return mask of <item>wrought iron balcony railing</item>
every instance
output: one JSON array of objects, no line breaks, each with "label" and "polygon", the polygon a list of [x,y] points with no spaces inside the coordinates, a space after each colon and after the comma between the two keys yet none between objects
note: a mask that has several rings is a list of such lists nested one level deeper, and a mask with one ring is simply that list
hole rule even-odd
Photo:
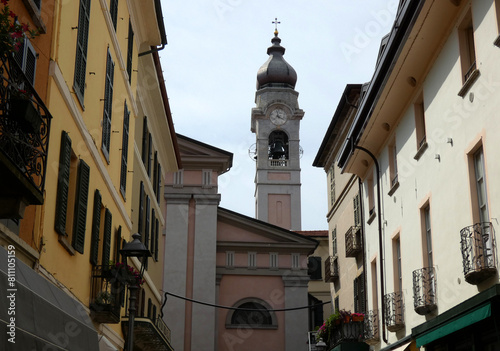
[{"label": "wrought iron balcony railing", "polygon": [[431,312],[437,308],[436,289],[437,288],[435,271],[434,267],[427,267],[413,271],[413,292],[414,308],[415,312],[421,315],[424,315]]},{"label": "wrought iron balcony railing", "polygon": [[338,280],[339,276],[339,269],[337,256],[329,256],[325,261],[325,282],[334,282]]},{"label": "wrought iron balcony railing", "polygon": [[25,205],[34,204],[42,204],[47,164],[47,157],[49,141],[51,114],[13,57],[8,53],[0,54],[0,75],[1,79],[0,92],[0,198],[21,199]]},{"label": "wrought iron balcony railing", "polygon": [[[159,315],[150,317],[135,317],[134,322],[134,350],[144,350],[167,351],[173,351],[171,344],[171,331]],[[127,338],[128,332],[128,327],[129,319],[127,314],[122,320],[122,328],[125,338]]]},{"label": "wrought iron balcony railing", "polygon": [[347,231],[345,235],[346,257],[356,257],[362,251],[362,247],[361,232],[362,231],[361,226],[351,226]]},{"label": "wrought iron balcony railing", "polygon": [[385,323],[389,331],[394,332],[399,330],[404,327],[404,305],[403,294],[400,290],[399,292],[389,293],[384,296],[385,310]]},{"label": "wrought iron balcony railing", "polygon": [[91,318],[98,323],[119,323],[120,319],[120,311],[123,304],[126,286],[120,281],[118,279],[114,279],[110,273],[111,266],[104,265],[106,266],[95,266],[93,270],[91,286],[91,298],[90,302]]},{"label": "wrought iron balcony railing", "polygon": [[495,275],[497,271],[494,244],[494,229],[491,222],[482,222],[464,228],[460,231],[461,239],[461,247],[463,263],[463,268],[465,279],[468,283],[476,285],[488,278]]},{"label": "wrought iron balcony railing", "polygon": [[379,321],[378,310],[370,310],[365,314],[364,323],[364,342],[370,345],[375,345],[380,341],[379,330]]},{"label": "wrought iron balcony railing", "polygon": [[342,343],[348,342],[349,343],[358,342],[362,342],[364,339],[364,322],[362,321],[357,322],[351,321],[347,322],[339,321],[339,324],[335,325],[332,330],[329,342],[329,347],[334,347]]}]

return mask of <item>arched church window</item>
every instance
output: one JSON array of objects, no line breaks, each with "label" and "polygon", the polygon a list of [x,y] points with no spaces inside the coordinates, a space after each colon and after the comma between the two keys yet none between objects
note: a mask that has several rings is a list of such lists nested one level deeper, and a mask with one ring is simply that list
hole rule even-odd
[{"label": "arched church window", "polygon": [[234,305],[239,309],[230,311],[228,314],[226,322],[226,327],[231,328],[235,328],[243,326],[249,326],[253,328],[272,329],[277,329],[277,320],[275,315],[270,306],[266,302],[259,299],[251,299],[245,299]]},{"label": "arched church window", "polygon": [[268,154],[270,159],[280,160],[289,159],[288,144],[288,135],[283,131],[274,131],[269,135]]}]

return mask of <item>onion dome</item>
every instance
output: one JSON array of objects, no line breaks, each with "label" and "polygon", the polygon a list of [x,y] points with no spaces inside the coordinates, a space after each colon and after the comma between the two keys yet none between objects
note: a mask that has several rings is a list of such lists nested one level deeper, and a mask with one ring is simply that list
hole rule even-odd
[{"label": "onion dome", "polygon": [[259,68],[257,75],[257,90],[267,87],[283,87],[294,88],[297,80],[297,74],[293,67],[284,60],[283,56],[286,49],[280,45],[281,40],[278,36],[278,31],[274,31],[275,36],[271,41],[272,45],[267,49],[267,53],[269,56],[268,60]]}]

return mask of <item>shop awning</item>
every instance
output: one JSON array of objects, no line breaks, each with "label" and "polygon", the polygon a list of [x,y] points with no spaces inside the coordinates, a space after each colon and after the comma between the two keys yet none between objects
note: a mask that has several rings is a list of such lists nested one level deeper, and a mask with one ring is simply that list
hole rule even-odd
[{"label": "shop awning", "polygon": [[44,278],[18,259],[15,260],[15,268],[10,264],[11,272],[15,272],[15,285],[10,287],[7,274],[8,258],[7,251],[0,246],[0,290],[3,295],[0,299],[0,340],[12,337],[7,333],[12,329],[8,326],[11,322],[11,318],[15,317],[15,344],[8,341],[2,344],[9,350],[35,350],[80,351],[99,350],[97,333],[83,305]]},{"label": "shop awning", "polygon": [[419,347],[427,344],[433,341],[441,338],[461,329],[478,322],[483,320],[491,316],[491,305],[492,304],[488,303],[479,307],[478,307],[471,311],[453,319],[442,325],[416,338],[416,346]]}]

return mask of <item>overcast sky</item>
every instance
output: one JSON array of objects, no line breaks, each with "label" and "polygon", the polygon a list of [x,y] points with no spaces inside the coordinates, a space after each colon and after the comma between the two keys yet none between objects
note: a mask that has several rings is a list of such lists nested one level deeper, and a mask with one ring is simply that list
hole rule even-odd
[{"label": "overcast sky", "polygon": [[312,164],[346,84],[369,82],[373,74],[381,38],[391,30],[399,0],[161,0],[168,42],[160,56],[176,132],[233,153],[233,168],[220,178],[219,191],[222,197],[221,206],[251,217],[255,216],[254,189],[255,163],[248,155],[248,149],[255,141],[255,135],[250,131],[251,109],[255,107],[256,75],[259,68],[268,58],[266,52],[274,33],[273,20],[277,17],[280,22],[278,28],[282,46],[286,48],[284,59],[296,69],[298,78],[295,90],[299,92],[299,106],[306,112],[301,124],[301,145],[305,152],[301,160],[302,202],[302,230],[326,229],[327,195],[326,175],[323,169],[313,167]]}]

